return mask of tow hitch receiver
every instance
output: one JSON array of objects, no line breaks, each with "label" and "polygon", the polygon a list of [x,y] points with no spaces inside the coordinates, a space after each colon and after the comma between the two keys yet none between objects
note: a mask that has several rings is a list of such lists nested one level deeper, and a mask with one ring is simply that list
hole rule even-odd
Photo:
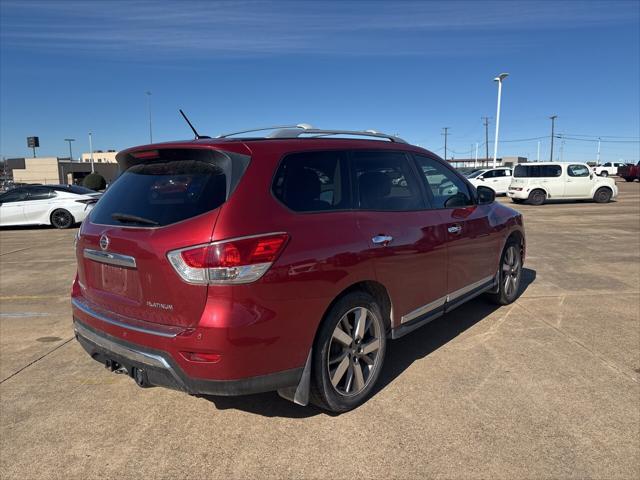
[{"label": "tow hitch receiver", "polygon": [[148,380],[147,373],[142,369],[132,366],[128,368],[124,366],[113,360],[105,360],[105,367],[112,372],[118,374],[128,374],[135,381],[137,385],[143,388],[146,388],[151,386]]}]

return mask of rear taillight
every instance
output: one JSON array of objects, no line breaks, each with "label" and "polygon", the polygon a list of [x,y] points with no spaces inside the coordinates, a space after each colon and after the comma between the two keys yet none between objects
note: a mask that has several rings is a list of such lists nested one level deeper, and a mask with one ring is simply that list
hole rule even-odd
[{"label": "rear taillight", "polygon": [[96,203],[99,200],[95,199],[84,199],[80,200],[75,200],[76,202],[85,204],[87,205]]},{"label": "rear taillight", "polygon": [[241,284],[256,281],[264,275],[283,250],[289,238],[287,233],[271,233],[263,235],[233,239],[171,251],[167,253],[167,258],[176,271],[185,282],[195,284]]}]

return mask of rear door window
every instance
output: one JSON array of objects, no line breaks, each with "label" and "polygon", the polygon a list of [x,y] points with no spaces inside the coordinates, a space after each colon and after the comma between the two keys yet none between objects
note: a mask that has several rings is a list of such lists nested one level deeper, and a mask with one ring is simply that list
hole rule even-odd
[{"label": "rear door window", "polygon": [[312,151],[292,154],[287,156],[282,160],[274,179],[272,189],[275,196],[285,205],[293,211],[302,212],[341,210],[348,209],[351,205],[348,187],[348,173],[345,160],[346,154],[341,151]]},{"label": "rear door window", "polygon": [[590,175],[590,171],[588,167],[584,165],[569,165],[567,169],[568,173],[569,176],[574,177],[586,177]]},{"label": "rear door window", "polygon": [[408,157],[403,152],[375,151],[353,151],[351,162],[353,179],[358,208],[364,210],[391,211],[404,211],[417,210],[425,208],[424,200],[420,189],[419,182],[415,175]]},{"label": "rear door window", "polygon": [[159,150],[150,159],[148,154],[144,159],[136,160],[134,156],[128,159],[129,168],[118,178],[101,198],[91,213],[91,222],[99,224],[123,226],[163,226],[175,223],[204,213],[220,206],[227,200],[248,165],[249,157],[241,155],[211,150],[189,149],[171,150]]},{"label": "rear door window", "polygon": [[56,195],[50,188],[41,187],[35,187],[29,190],[28,201],[39,200],[43,200],[48,199]]},{"label": "rear door window", "polygon": [[545,178],[560,177],[562,172],[561,166],[557,165],[525,165],[521,164],[516,166],[514,170],[514,177],[519,178]]}]

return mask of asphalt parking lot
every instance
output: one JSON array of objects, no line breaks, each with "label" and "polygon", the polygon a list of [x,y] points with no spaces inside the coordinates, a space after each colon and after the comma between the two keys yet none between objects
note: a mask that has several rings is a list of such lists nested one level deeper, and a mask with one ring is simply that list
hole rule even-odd
[{"label": "asphalt parking lot", "polygon": [[515,304],[498,309],[479,298],[391,345],[379,390],[363,407],[335,417],[310,407],[298,407],[271,393],[237,398],[198,398],[164,389],[139,389],[131,379],[109,373],[86,355],[73,338],[68,294],[75,269],[72,248],[74,229],[65,231],[42,228],[0,230],[0,454],[1,478],[348,478],[640,478],[640,184],[618,183],[621,193],[617,203],[560,203],[534,207],[523,205],[528,242],[524,291]]}]

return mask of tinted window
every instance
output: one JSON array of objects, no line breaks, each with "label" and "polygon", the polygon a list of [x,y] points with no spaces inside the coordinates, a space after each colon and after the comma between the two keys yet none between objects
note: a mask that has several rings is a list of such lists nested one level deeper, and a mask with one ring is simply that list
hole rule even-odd
[{"label": "tinted window", "polygon": [[[91,221],[98,224],[118,225],[153,226],[153,223],[163,226],[187,219],[217,208],[226,201],[248,164],[248,157],[214,151],[194,150],[161,150],[157,158],[136,162],[132,160],[128,163],[133,165],[118,178],[101,198],[91,214]],[[149,221],[144,223],[122,218],[124,215],[140,217]]]},{"label": "tinted window", "polygon": [[292,210],[301,212],[335,210],[345,209],[350,207],[348,192],[348,182],[346,173],[345,154],[339,151],[329,151],[327,152],[308,152],[293,154],[284,158],[276,174],[273,185],[274,195]]},{"label": "tinted window", "polygon": [[489,170],[482,175],[484,179],[492,178],[498,176],[496,170]]},{"label": "tinted window", "polygon": [[425,180],[431,197],[431,202],[434,208],[452,208],[470,205],[474,204],[473,199],[465,182],[454,172],[436,160],[424,156],[416,155],[416,160],[420,169],[424,175]]},{"label": "tinted window", "polygon": [[524,178],[559,177],[561,174],[562,170],[559,165],[521,165],[516,166],[514,170],[514,177]]},{"label": "tinted window", "polygon": [[467,175],[467,178],[471,179],[479,176],[484,175],[485,171],[483,170],[478,170],[480,171],[475,171]]},{"label": "tinted window", "polygon": [[504,170],[494,170],[494,177],[505,177],[506,175],[506,171]]},{"label": "tinted window", "polygon": [[379,151],[375,152],[357,151],[352,153],[352,177],[355,185],[357,204],[358,208],[366,210],[397,211],[415,210],[425,208],[418,181],[413,172],[408,158],[404,153]]},{"label": "tinted window", "polygon": [[590,175],[590,172],[588,167],[584,165],[569,165],[567,171],[568,171],[568,175],[572,177],[585,177]]},{"label": "tinted window", "polygon": [[13,202],[22,201],[26,200],[27,196],[27,191],[23,189],[14,189],[0,196],[0,203],[8,203]]},{"label": "tinted window", "polygon": [[28,190],[28,200],[40,200],[47,199],[56,195],[52,195],[52,190],[48,188],[40,187],[36,187]]},{"label": "tinted window", "polygon": [[62,185],[53,187],[54,190],[60,191],[64,191],[82,195],[93,194],[97,192],[88,188],[76,185]]}]

